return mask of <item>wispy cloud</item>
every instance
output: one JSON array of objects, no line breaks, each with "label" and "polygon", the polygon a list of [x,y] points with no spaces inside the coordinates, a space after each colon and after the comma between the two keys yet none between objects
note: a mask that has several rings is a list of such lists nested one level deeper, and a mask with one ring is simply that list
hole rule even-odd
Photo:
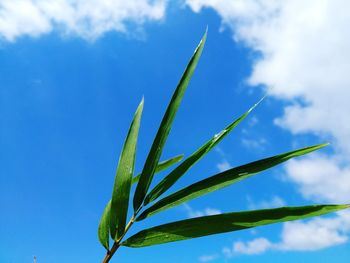
[{"label": "wispy cloud", "polygon": [[185,203],[183,206],[185,210],[186,211],[189,218],[193,218],[203,216],[209,215],[213,215],[220,214],[221,212],[219,209],[213,208],[208,207],[202,210],[196,210],[192,208],[189,204]]},{"label": "wispy cloud", "polygon": [[267,140],[264,138],[253,138],[255,139],[242,138],[241,141],[242,145],[246,148],[250,150],[255,150],[253,151],[259,150],[257,151],[262,151],[264,150],[267,143]]},{"label": "wispy cloud", "polygon": [[256,126],[259,122],[259,119],[255,116],[253,116],[249,119],[248,124],[251,128],[252,127]]},{"label": "wispy cloud", "polygon": [[250,196],[247,197],[248,203],[248,209],[252,210],[259,209],[275,208],[285,206],[286,204],[286,203],[283,199],[278,196],[273,196],[271,199],[267,200],[254,201]]},{"label": "wispy cloud", "polygon": [[223,159],[225,160],[223,160],[216,165],[218,170],[221,172],[225,171],[233,167],[231,165],[227,160]]},{"label": "wispy cloud", "polygon": [[198,261],[203,262],[208,262],[216,260],[219,256],[218,254],[214,254],[212,255],[203,255],[198,258]]},{"label": "wispy cloud", "polygon": [[228,258],[232,257],[236,254],[242,254],[253,255],[260,254],[272,247],[272,245],[268,239],[264,238],[257,238],[255,239],[247,242],[243,242],[239,241],[234,243],[232,248],[225,247],[223,250],[223,254]]},{"label": "wispy cloud", "polygon": [[159,21],[165,16],[166,0],[130,0],[126,1],[120,0],[0,0],[0,38],[9,41],[13,41],[22,36],[28,36],[35,37],[55,31],[58,31],[65,35],[76,35],[91,40],[95,39],[110,31],[126,32],[130,29],[128,25],[132,25],[138,31],[146,21]]},{"label": "wispy cloud", "polygon": [[216,166],[219,172],[222,172],[227,170],[231,168],[232,168],[232,166],[228,160],[227,161],[227,156],[223,149],[219,147],[216,147],[215,150],[220,156],[221,157],[221,161],[216,164]]}]

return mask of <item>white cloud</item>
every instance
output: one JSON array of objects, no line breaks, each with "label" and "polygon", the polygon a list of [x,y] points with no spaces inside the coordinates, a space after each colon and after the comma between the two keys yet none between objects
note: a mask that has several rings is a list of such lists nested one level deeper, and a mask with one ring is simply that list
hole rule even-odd
[{"label": "white cloud", "polygon": [[218,258],[218,255],[216,254],[212,254],[214,255],[203,255],[198,258],[199,261],[202,262],[209,262],[214,260]]},{"label": "white cloud", "polygon": [[348,239],[347,235],[350,229],[350,213],[346,211],[347,212],[340,213],[338,217],[328,218],[315,218],[307,222],[303,222],[299,221],[295,222],[288,222],[284,224],[281,237],[282,241],[279,243],[274,245],[275,249],[282,250],[305,251],[309,251],[316,250],[340,244],[345,243]]},{"label": "white cloud", "polygon": [[[347,12],[350,8],[350,2],[346,0],[311,0],[306,2],[301,0],[274,1],[266,0],[237,0],[233,1],[221,0],[187,0],[187,4],[197,13],[203,8],[212,8],[222,17],[223,25],[232,29],[234,39],[246,45],[261,54],[253,66],[253,71],[248,81],[252,85],[266,85],[269,89],[269,94],[276,97],[290,100],[292,104],[285,108],[284,116],[276,120],[277,124],[295,133],[303,133],[310,132],[333,136],[338,151],[350,153],[350,124],[348,120],[350,89],[350,77],[348,73],[350,69],[350,53],[348,49],[350,42],[350,36],[347,32],[350,24],[350,17]],[[302,98],[302,103],[298,100],[294,98]]]},{"label": "white cloud", "polygon": [[297,184],[299,189],[305,198],[321,202],[344,203],[348,203],[350,199],[350,168],[347,166],[343,166],[337,158],[320,155],[314,155],[303,159],[289,161],[286,165],[286,170],[288,178]]},{"label": "white cloud", "polygon": [[[195,13],[204,8],[213,8],[222,19],[223,26],[232,30],[234,40],[244,44],[259,54],[254,63],[248,83],[253,86],[263,86],[268,88],[270,96],[285,100],[290,103],[284,108],[284,114],[275,120],[275,124],[295,134],[311,133],[332,139],[334,153],[327,156],[317,155],[289,162],[286,167],[287,177],[297,184],[298,188],[304,197],[313,201],[334,202],[350,202],[350,122],[348,121],[350,89],[350,37],[349,33],[350,17],[348,13],[350,2],[346,0],[312,0],[308,1],[296,0],[275,1],[267,0],[186,0],[187,4]],[[337,222],[349,223],[349,217],[340,216],[329,219],[317,219],[306,222],[287,223],[283,225],[282,241],[278,245],[274,244],[274,249],[297,250],[305,248],[309,250],[318,249],[346,242],[348,233]],[[308,231],[313,234],[304,235],[299,230]],[[249,248],[249,244],[245,244],[244,248]]]},{"label": "white cloud", "polygon": [[189,218],[193,218],[198,217],[212,215],[221,214],[221,212],[219,209],[213,208],[208,208],[210,207],[203,209],[205,210],[196,210],[191,207],[191,206],[186,203],[183,206],[186,211]]},{"label": "white cloud", "polygon": [[350,230],[350,214],[347,210],[342,212],[339,212],[337,217],[329,218],[315,218],[305,222],[300,221],[292,222],[288,222],[284,224],[281,236],[281,241],[274,243],[265,238],[256,238],[250,241],[244,242],[240,241],[234,242],[232,248],[224,248],[223,252],[226,257],[231,257],[237,254],[243,254],[250,255],[263,253],[269,250],[284,251],[312,251],[325,248],[336,245],[345,243],[348,239],[347,235]]},{"label": "white cloud", "polygon": [[233,246],[233,250],[235,253],[250,254],[248,255],[256,254],[260,254],[264,252],[271,247],[271,242],[264,238],[257,238],[253,240],[246,243],[239,241],[240,242],[235,242]]},{"label": "white cloud", "polygon": [[74,34],[84,38],[92,40],[110,31],[126,32],[130,23],[137,28],[141,26],[148,21],[161,20],[165,14],[166,0],[160,0],[153,1],[149,0],[130,0],[126,1],[118,0],[0,0],[0,38],[9,41],[13,41],[17,38],[23,36],[30,36],[35,37],[57,30],[64,34]]}]

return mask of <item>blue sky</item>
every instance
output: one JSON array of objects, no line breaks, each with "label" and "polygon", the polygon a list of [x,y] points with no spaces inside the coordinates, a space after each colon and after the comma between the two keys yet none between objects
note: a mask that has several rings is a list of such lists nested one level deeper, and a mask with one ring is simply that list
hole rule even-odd
[{"label": "blue sky", "polygon": [[[42,262],[101,262],[105,252],[97,238],[97,226],[105,204],[110,199],[118,157],[133,114],[141,98],[146,97],[139,138],[136,171],[140,171],[166,106],[189,58],[207,26],[209,30],[208,38],[202,57],[177,115],[163,154],[163,159],[182,153],[188,156],[206,141],[254,104],[267,92],[268,96],[250,116],[184,177],[172,191],[230,167],[300,147],[323,142],[332,142],[330,147],[308,157],[300,158],[232,186],[167,211],[135,226],[134,232],[143,228],[179,219],[220,212],[314,203],[349,203],[350,197],[350,127],[348,123],[348,111],[350,55],[347,47],[350,42],[347,32],[350,20],[346,13],[347,1],[295,1],[236,0],[140,1],[68,1],[0,0],[0,209],[0,262],[32,262],[34,254]],[[316,219],[270,226],[141,249],[121,248],[111,262],[296,262],[344,262],[349,256],[350,213],[344,212]]]}]

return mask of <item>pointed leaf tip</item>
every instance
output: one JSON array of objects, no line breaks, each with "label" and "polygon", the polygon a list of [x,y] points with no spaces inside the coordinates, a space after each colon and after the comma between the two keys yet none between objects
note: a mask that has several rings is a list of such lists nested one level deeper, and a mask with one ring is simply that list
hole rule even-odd
[{"label": "pointed leaf tip", "polygon": [[253,105],[247,112],[248,113],[252,112],[267,96],[267,94],[265,94],[262,98]]},{"label": "pointed leaf tip", "polygon": [[240,181],[263,171],[271,168],[292,158],[304,155],[317,150],[325,146],[324,144],[317,145],[306,147],[281,154],[256,161],[230,169],[195,183],[169,195],[160,200],[142,212],[135,220],[138,221],[145,219],[145,218],[193,199],[228,186],[232,184]]},{"label": "pointed leaf tip", "polygon": [[119,159],[115,180],[112,197],[110,216],[110,229],[111,235],[113,239],[117,239],[123,235],[125,230],[128,208],[130,192],[133,177],[135,160],[136,156],[136,147],[142,112],[143,110],[144,99],[142,99],[136,111],[131,124]]},{"label": "pointed leaf tip", "polygon": [[303,219],[335,212],[347,208],[343,205],[310,205],[312,206],[290,207],[283,207],[279,208],[258,210],[238,212],[225,213],[217,215],[206,216],[188,219],[170,223],[150,228],[139,232],[132,236],[122,243],[122,245],[135,248],[149,246],[178,241],[227,232],[236,231],[270,224],[302,219]]},{"label": "pointed leaf tip", "polygon": [[186,174],[191,167],[201,159],[210,151],[226,136],[238,125],[245,119],[252,110],[256,107],[258,103],[257,103],[243,114],[232,122],[222,130],[216,134],[208,141],[193,153],[170,173],[160,182],[156,185],[146,197],[144,203],[146,205],[159,197],[166,191],[176,183],[180,178]]},{"label": "pointed leaf tip", "polygon": [[142,205],[151,183],[156,170],[156,167],[158,163],[165,144],[171,129],[172,125],[181,102],[188,85],[197,65],[203,49],[207,34],[205,33],[196,49],[187,66],[174,92],[170,102],[163,117],[160,125],[148,155],[145,163],[138,183],[136,189],[133,200],[134,212],[135,214]]}]

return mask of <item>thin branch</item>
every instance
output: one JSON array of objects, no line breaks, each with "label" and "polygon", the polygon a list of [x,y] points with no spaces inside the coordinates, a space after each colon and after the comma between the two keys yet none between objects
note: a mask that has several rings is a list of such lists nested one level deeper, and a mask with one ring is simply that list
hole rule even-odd
[{"label": "thin branch", "polygon": [[108,263],[114,254],[118,249],[120,246],[120,244],[116,242],[115,242],[112,247],[110,251],[108,251],[102,263]]},{"label": "thin branch", "polygon": [[120,243],[123,238],[134,222],[135,218],[135,216],[133,216],[130,220],[126,226],[124,233],[117,241],[115,241],[110,251],[108,251],[102,263],[108,263],[120,246]]}]

